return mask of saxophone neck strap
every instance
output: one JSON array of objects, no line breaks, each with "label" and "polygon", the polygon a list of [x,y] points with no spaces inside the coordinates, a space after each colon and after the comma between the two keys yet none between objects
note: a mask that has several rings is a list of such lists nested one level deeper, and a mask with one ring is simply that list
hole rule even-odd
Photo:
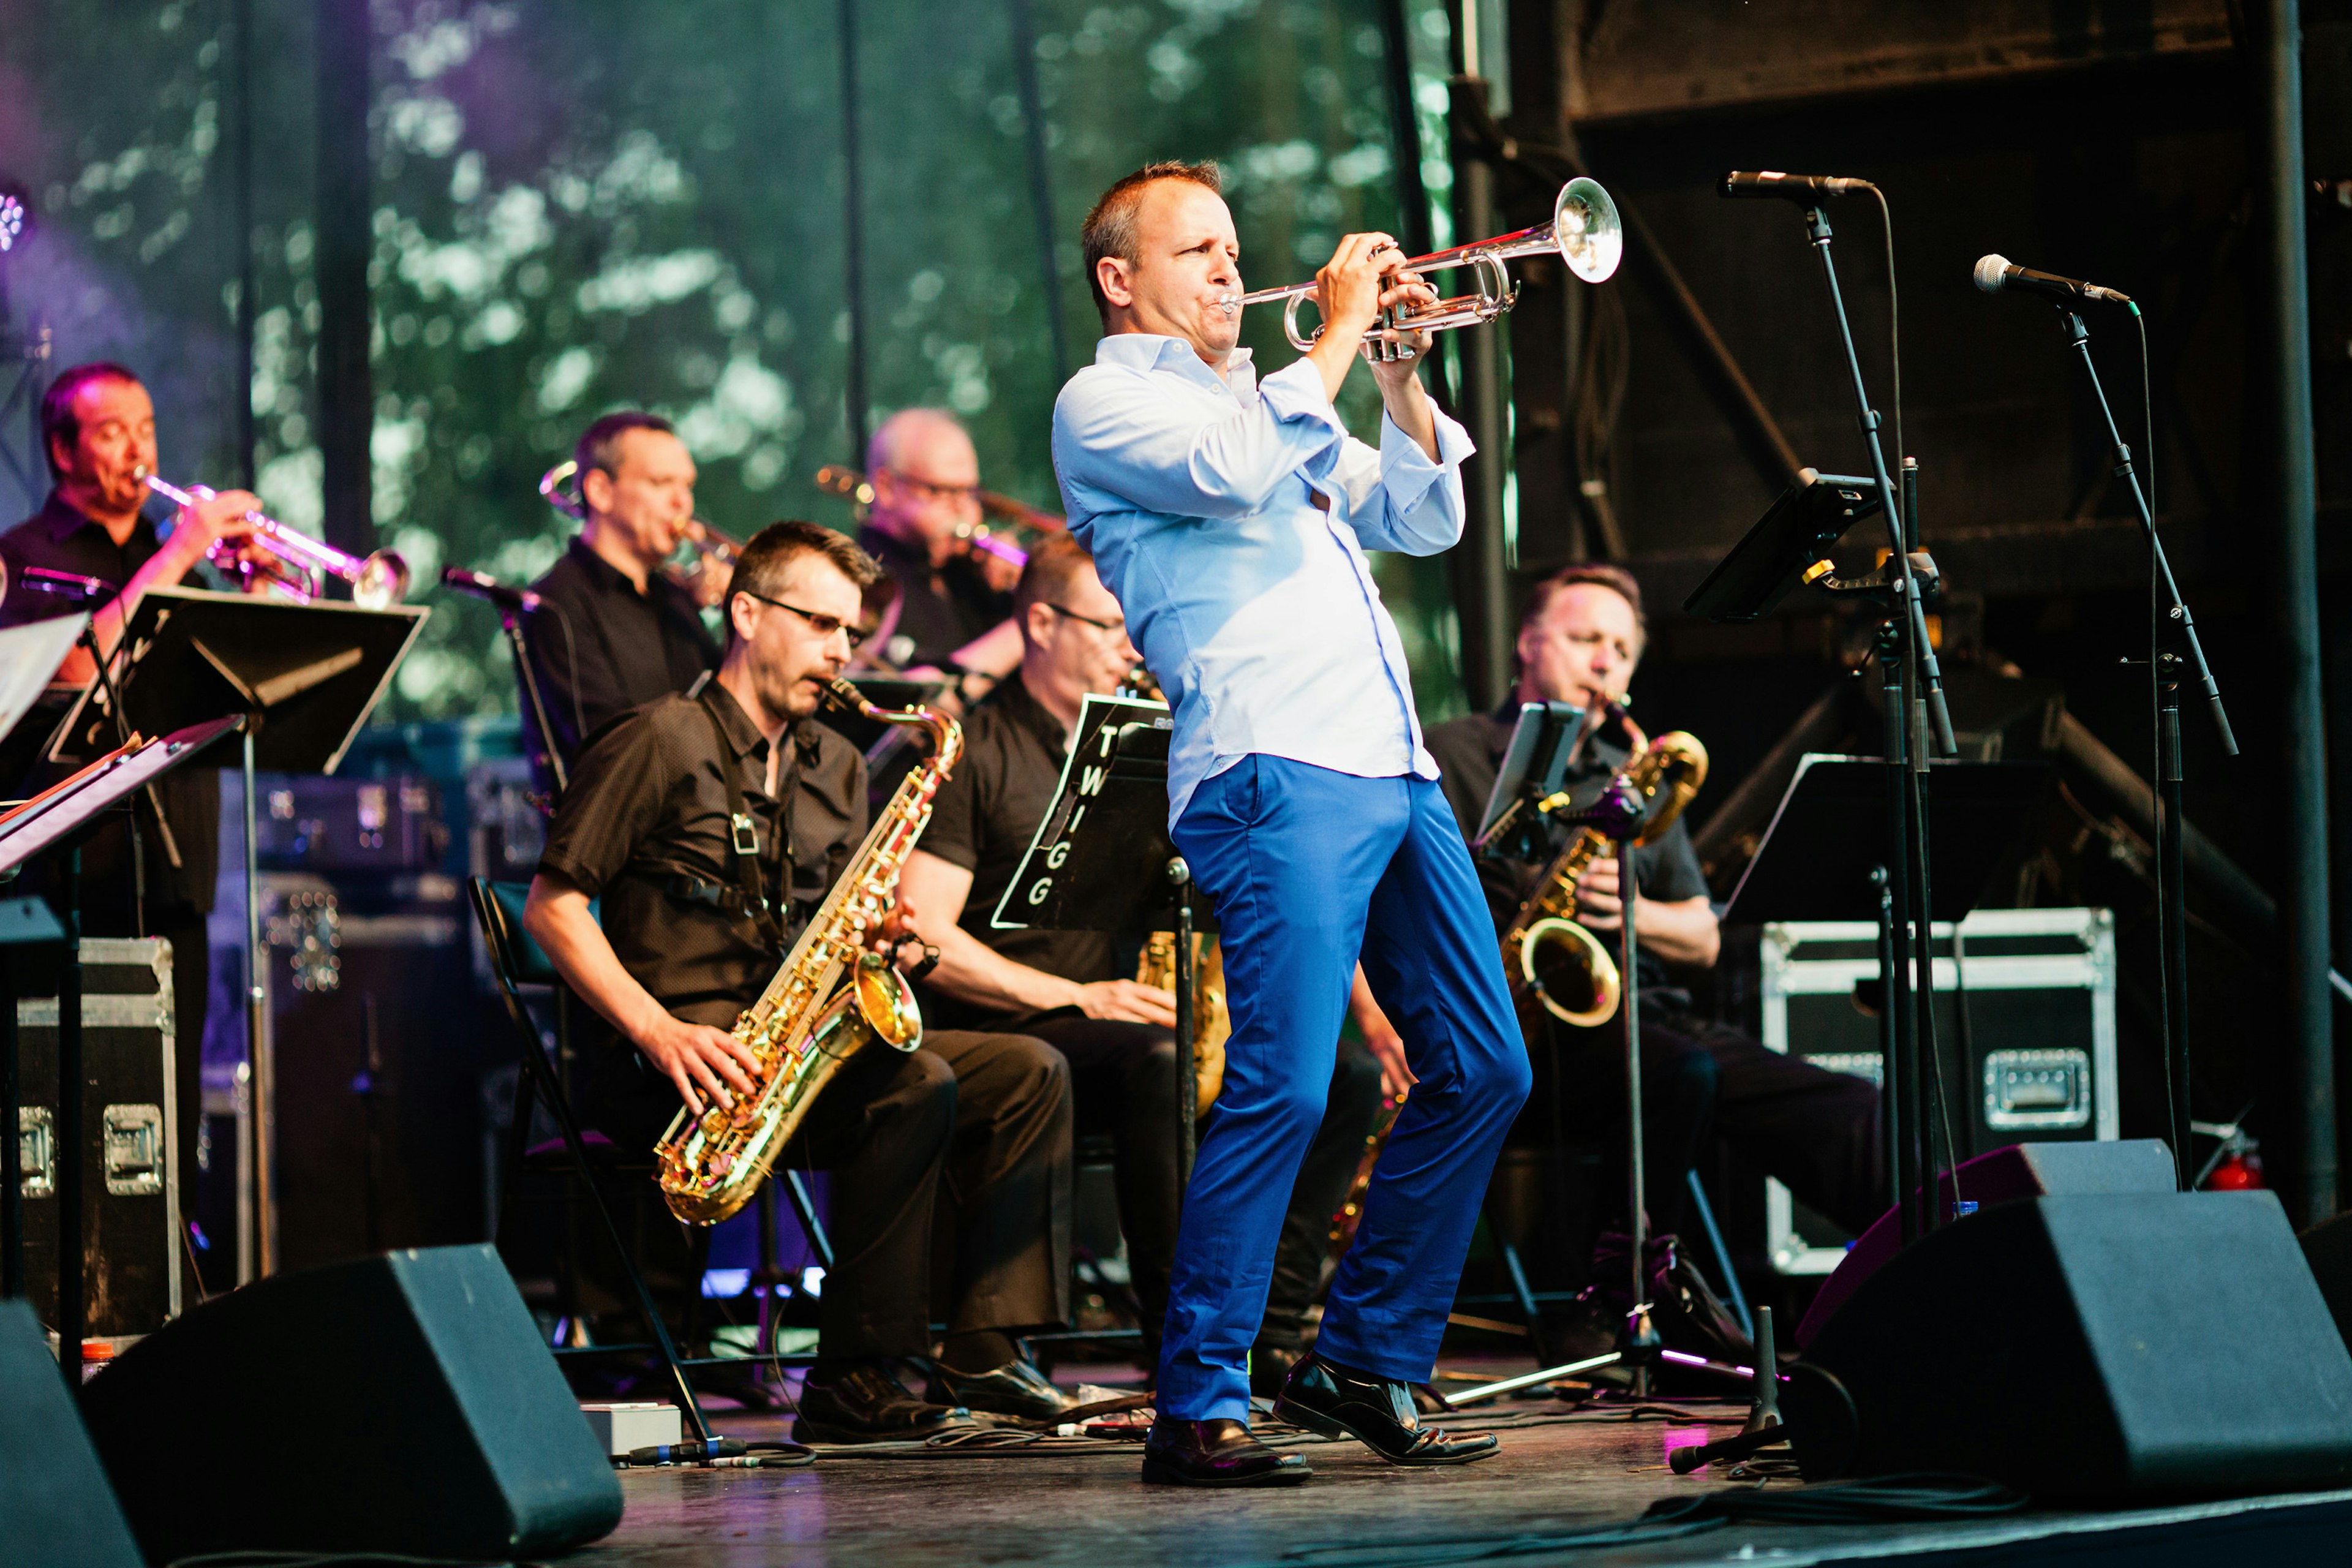
[{"label": "saxophone neck strap", "polygon": [[[725,788],[729,812],[730,858],[740,909],[754,923],[763,942],[779,952],[787,946],[783,924],[767,892],[766,868],[759,850],[757,824],[744,794],[736,751],[707,685],[698,701],[711,725],[720,775]],[[790,812],[787,805],[784,815],[786,842],[777,847],[789,863]],[[789,898],[789,872],[779,870],[780,891]],[[711,899],[723,909],[730,903]]]}]

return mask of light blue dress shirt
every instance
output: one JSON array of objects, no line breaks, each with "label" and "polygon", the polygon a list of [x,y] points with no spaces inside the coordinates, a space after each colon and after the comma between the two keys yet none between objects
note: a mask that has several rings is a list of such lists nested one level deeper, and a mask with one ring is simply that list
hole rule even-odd
[{"label": "light blue dress shirt", "polygon": [[1351,437],[1329,404],[1316,366],[1303,360],[1258,381],[1247,350],[1234,353],[1223,381],[1181,339],[1143,333],[1109,335],[1058,395],[1051,449],[1072,533],[1093,552],[1103,581],[1121,604],[1132,637],[1174,706],[1169,782],[1171,827],[1199,784],[1250,753],[1275,755],[1363,777],[1439,776],[1421,737],[1402,641],[1375,586],[1366,548],[1430,555],[1458,542],[1465,515],[1458,466],[1475,448],[1459,423],[1435,414],[1440,461],[1433,462],[1384,415],[1379,449]]}]

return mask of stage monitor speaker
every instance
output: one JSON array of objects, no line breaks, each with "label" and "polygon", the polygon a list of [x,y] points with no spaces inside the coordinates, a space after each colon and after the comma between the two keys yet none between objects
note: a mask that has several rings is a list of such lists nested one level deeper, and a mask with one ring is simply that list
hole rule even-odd
[{"label": "stage monitor speaker", "polygon": [[2154,1495],[2288,1490],[2352,1482],[2352,1363],[2275,1196],[2267,1192],[2047,1196],[1995,1207],[1932,1232],[1867,1279],[1807,1348],[1803,1371],[1793,1369],[1782,1406],[1807,1477],[1936,1470],[1990,1476],[2038,1497],[2110,1501]]},{"label": "stage monitor speaker", "polygon": [[[1981,1209],[2033,1196],[2132,1193],[2162,1193],[2177,1190],[2178,1175],[2168,1147],[2158,1139],[2117,1142],[2057,1142],[2018,1143],[1991,1151],[1945,1173],[1939,1180],[1939,1212],[1949,1215],[1961,1200]],[[1889,1210],[1872,1225],[1827,1279],[1796,1329],[1795,1342],[1806,1348],[1855,1289],[1901,1248],[1900,1211]]]},{"label": "stage monitor speaker", "polygon": [[2307,1262],[2337,1327],[2348,1345],[2352,1345],[2352,1215],[2342,1215],[2302,1233],[2299,1239]]},{"label": "stage monitor speaker", "polygon": [[155,1563],[214,1552],[385,1552],[498,1561],[553,1554],[606,1535],[620,1521],[623,1500],[615,1475],[494,1250],[485,1245],[406,1251],[273,1277],[212,1300],[132,1346],[85,1388],[83,1414],[140,1542]]},{"label": "stage monitor speaker", "polygon": [[0,1563],[17,1568],[142,1568],[140,1552],[82,1424],[41,1325],[26,1301],[0,1299]]}]

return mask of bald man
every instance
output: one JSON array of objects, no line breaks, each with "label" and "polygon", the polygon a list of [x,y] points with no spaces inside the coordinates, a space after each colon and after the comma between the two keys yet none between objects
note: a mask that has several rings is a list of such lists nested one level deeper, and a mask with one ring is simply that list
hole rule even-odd
[{"label": "bald man", "polygon": [[[1002,677],[1019,661],[1018,632],[974,649],[970,646],[997,628],[1010,626],[1012,595],[991,583],[983,568],[962,546],[958,531],[980,524],[978,458],[970,436],[945,409],[904,409],[885,421],[870,440],[866,462],[876,494],[858,541],[900,587],[896,618],[879,640],[884,656],[899,668],[973,668]],[[990,658],[984,650],[1003,643],[1010,657]]]}]

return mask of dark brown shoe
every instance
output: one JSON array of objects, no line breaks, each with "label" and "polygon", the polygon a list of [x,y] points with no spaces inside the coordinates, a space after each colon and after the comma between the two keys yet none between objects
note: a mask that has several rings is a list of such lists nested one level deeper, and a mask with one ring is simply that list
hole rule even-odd
[{"label": "dark brown shoe", "polygon": [[1389,1462],[1402,1466],[1456,1465],[1484,1459],[1499,1451],[1498,1438],[1486,1433],[1451,1436],[1441,1428],[1421,1426],[1410,1384],[1358,1372],[1310,1354],[1293,1368],[1273,1409],[1277,1418],[1326,1436],[1354,1436]]},{"label": "dark brown shoe", "polygon": [[935,1362],[926,1395],[937,1405],[966,1407],[974,1413],[1034,1422],[1054,1421],[1081,1403],[1076,1395],[1055,1386],[1034,1363],[1023,1358],[982,1373],[963,1373]]},{"label": "dark brown shoe", "polygon": [[1148,1483],[1204,1487],[1238,1487],[1298,1484],[1314,1474],[1302,1456],[1276,1453],[1255,1440],[1244,1422],[1228,1419],[1189,1421],[1162,1415],[1155,1421],[1145,1440],[1142,1479]]}]

